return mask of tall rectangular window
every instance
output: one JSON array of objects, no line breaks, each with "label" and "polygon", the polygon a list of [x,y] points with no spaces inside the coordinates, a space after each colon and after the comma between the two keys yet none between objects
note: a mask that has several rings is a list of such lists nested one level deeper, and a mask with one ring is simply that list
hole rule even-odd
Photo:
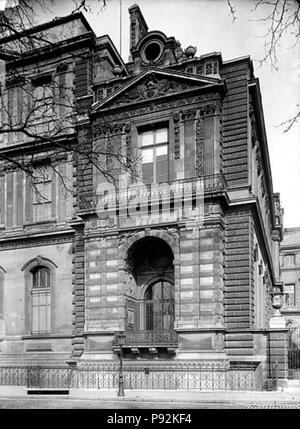
[{"label": "tall rectangular window", "polygon": [[52,197],[52,173],[49,168],[40,168],[35,173],[35,185],[33,191],[33,207],[34,221],[36,222],[49,220],[51,219]]},{"label": "tall rectangular window", "polygon": [[145,184],[168,182],[169,177],[168,168],[168,129],[167,127],[141,132],[140,136],[142,155],[142,179]]},{"label": "tall rectangular window", "polygon": [[33,88],[32,99],[32,110],[31,112],[35,121],[41,120],[45,121],[54,114],[55,96],[54,84],[51,75],[44,75],[35,79],[32,83]]},{"label": "tall rectangular window", "polygon": [[284,286],[285,296],[285,305],[288,306],[295,306],[295,284],[287,284]]},{"label": "tall rectangular window", "polygon": [[50,333],[51,329],[51,318],[50,285],[50,270],[45,267],[41,267],[32,272],[32,311],[31,315],[32,319],[32,334],[45,334]]}]

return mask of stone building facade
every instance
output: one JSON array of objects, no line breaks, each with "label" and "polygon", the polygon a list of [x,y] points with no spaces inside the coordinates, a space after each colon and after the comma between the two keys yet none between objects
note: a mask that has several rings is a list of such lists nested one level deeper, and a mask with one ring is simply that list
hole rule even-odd
[{"label": "stone building facade", "polygon": [[282,313],[285,317],[288,323],[292,324],[294,326],[299,326],[300,318],[300,228],[285,228],[284,230],[283,239],[280,250],[280,260],[281,280],[283,284],[284,299],[283,302]]},{"label": "stone building facade", "polygon": [[[48,31],[59,36],[48,51],[46,47],[22,60],[30,70],[33,61],[39,61],[44,74],[70,82],[77,112],[76,123],[62,138],[82,149],[72,158],[72,150],[56,160],[54,148],[47,142],[37,144],[15,140],[2,142],[1,151],[16,155],[21,151],[39,150],[41,162],[50,154],[71,181],[74,193],[66,196],[61,186],[51,178],[52,188],[49,207],[34,209],[34,198],[23,174],[4,163],[1,168],[2,194],[0,246],[1,253],[0,362],[75,362],[80,366],[118,360],[118,332],[125,332],[124,358],[129,363],[152,366],[163,362],[175,368],[201,362],[219,364],[231,370],[237,364],[261,377],[266,368],[273,293],[280,291],[278,259],[281,236],[281,214],[278,194],[274,197],[259,81],[255,76],[251,59],[246,57],[225,61],[219,52],[196,56],[196,49],[190,46],[183,50],[179,42],[159,31],[150,31],[138,6],[130,7],[130,59],[125,64],[108,36],[97,37],[80,13],[36,27],[36,31]],[[118,183],[113,185],[94,165],[87,163],[87,154],[95,145],[103,149],[98,161]],[[136,175],[124,170],[119,181],[120,170],[108,152],[108,147],[134,162]],[[45,289],[44,298],[35,298],[35,287],[41,283]],[[10,66],[18,68],[20,60],[10,59]],[[17,90],[11,98],[17,102]]]}]

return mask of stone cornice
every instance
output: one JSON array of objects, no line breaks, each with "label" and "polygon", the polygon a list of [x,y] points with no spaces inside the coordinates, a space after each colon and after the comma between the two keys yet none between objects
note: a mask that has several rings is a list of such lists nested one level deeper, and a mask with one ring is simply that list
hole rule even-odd
[{"label": "stone cornice", "polygon": [[68,230],[47,232],[28,235],[21,235],[10,237],[1,237],[0,242],[0,252],[12,249],[19,248],[33,247],[50,245],[55,244],[68,243],[72,243],[73,239],[74,230],[70,229]]},{"label": "stone cornice", "polygon": [[[26,153],[30,153],[31,150],[38,151],[48,150],[52,152],[56,149],[60,149],[59,145],[53,148],[53,142],[49,141],[46,142],[41,140],[40,141],[34,140],[36,141],[31,141],[24,143],[19,143],[21,144],[7,146],[0,148],[0,154],[12,156],[17,155],[21,152],[22,154]],[[70,144],[76,142],[76,133],[59,136],[54,139],[59,143],[60,140],[62,140],[64,145]]]},{"label": "stone cornice", "polygon": [[262,159],[264,167],[265,173],[266,183],[268,190],[268,195],[270,203],[270,207],[272,216],[272,223],[275,227],[275,211],[273,197],[273,189],[272,176],[270,162],[267,140],[265,126],[262,104],[259,82],[260,81],[256,78],[249,81],[249,90],[252,96],[255,101],[252,106],[254,110],[253,111],[254,116],[255,114],[256,123],[260,137],[262,137],[259,140],[261,144]]}]

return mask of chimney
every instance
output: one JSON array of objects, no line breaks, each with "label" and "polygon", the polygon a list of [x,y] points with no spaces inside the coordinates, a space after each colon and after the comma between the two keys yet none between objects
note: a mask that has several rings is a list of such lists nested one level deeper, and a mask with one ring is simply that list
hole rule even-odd
[{"label": "chimney", "polygon": [[138,43],[148,31],[148,27],[144,18],[138,5],[134,4],[129,8],[130,20],[130,52],[132,52],[136,47]]}]

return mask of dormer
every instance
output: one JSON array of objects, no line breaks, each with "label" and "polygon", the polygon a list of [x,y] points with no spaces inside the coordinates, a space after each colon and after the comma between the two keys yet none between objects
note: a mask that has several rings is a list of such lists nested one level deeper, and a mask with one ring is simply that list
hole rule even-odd
[{"label": "dormer", "polygon": [[130,51],[131,53],[129,61],[133,62],[133,73],[138,74],[144,69],[150,66],[167,66],[178,63],[178,49],[180,46],[179,42],[173,37],[168,37],[160,31],[152,31],[148,32],[148,27],[142,14],[138,6],[134,5],[129,8],[130,20]]}]

